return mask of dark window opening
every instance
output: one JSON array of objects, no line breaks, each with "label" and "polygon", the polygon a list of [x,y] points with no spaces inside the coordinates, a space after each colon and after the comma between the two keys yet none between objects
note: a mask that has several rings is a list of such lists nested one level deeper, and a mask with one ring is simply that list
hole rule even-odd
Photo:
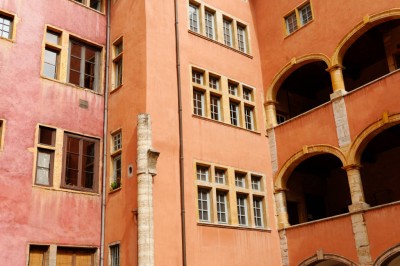
[{"label": "dark window opening", "polygon": [[348,264],[345,264],[345,263],[330,259],[328,260],[320,260],[316,262],[309,265],[310,266],[348,266]]},{"label": "dark window opening", "polygon": [[292,225],[321,219],[348,212],[348,206],[351,202],[349,187],[346,173],[342,168],[342,163],[338,158],[330,154],[323,154],[314,156],[304,161],[297,166],[290,176],[287,184],[288,192],[286,193],[289,222]]},{"label": "dark window opening", "polygon": [[343,58],[343,65],[345,68],[343,71],[343,75],[346,88],[347,91],[351,91],[391,72],[398,68],[398,58],[400,39],[400,19],[383,23],[371,29],[359,37],[347,50]]},{"label": "dark window opening", "polygon": [[398,184],[400,183],[400,166],[398,162],[400,161],[400,125],[396,125],[380,133],[369,142],[362,154],[361,161],[361,173],[365,197],[366,202],[372,206],[375,206],[385,204],[396,201],[400,201],[400,188]]},{"label": "dark window opening", "polygon": [[280,123],[288,119],[292,118],[310,110],[330,100],[330,95],[333,91],[330,76],[326,70],[327,66],[325,62],[314,62],[303,66],[293,72],[282,84],[277,94],[277,101],[278,103],[276,107],[279,117],[277,117],[278,123]]},{"label": "dark window opening", "polygon": [[400,252],[398,252],[396,253],[388,258],[389,259],[386,259],[384,263],[380,264],[383,266],[393,266],[400,265]]}]

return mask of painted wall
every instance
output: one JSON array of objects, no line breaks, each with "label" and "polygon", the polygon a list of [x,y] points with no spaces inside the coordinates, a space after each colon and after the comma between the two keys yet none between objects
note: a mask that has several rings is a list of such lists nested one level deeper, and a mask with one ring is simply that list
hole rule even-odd
[{"label": "painted wall", "polygon": [[[100,195],[79,193],[75,191],[62,190],[58,187],[49,189],[33,186],[36,129],[39,123],[76,133],[102,138],[103,108],[103,96],[92,92],[41,77],[42,42],[45,31],[45,24],[49,24],[100,45],[105,45],[105,15],[81,6],[71,1],[7,1],[0,2],[0,10],[14,14],[16,37],[14,41],[0,39],[0,104],[0,118],[6,120],[6,124],[4,150],[0,151],[0,183],[2,187],[0,194],[0,247],[9,252],[3,252],[0,256],[2,262],[8,265],[22,265],[26,263],[28,243],[91,246],[99,247],[100,241]],[[89,106],[87,110],[79,107],[79,99],[87,100]]]}]

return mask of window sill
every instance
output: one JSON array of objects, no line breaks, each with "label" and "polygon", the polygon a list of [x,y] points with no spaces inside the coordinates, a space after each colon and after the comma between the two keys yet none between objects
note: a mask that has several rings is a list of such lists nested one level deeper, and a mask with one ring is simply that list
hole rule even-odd
[{"label": "window sill", "polygon": [[85,88],[78,86],[74,84],[65,82],[55,79],[54,79],[41,75],[41,78],[47,80],[55,82],[61,84],[78,89],[84,91],[85,91],[101,96],[103,96],[103,94],[99,92],[95,91]]},{"label": "window sill", "polygon": [[226,126],[238,129],[243,130],[247,132],[259,135],[261,135],[261,133],[257,131],[251,130],[249,130],[245,128],[238,126],[229,124],[222,121],[215,120],[210,118],[201,116],[194,114],[192,114],[192,117],[216,123]]},{"label": "window sill", "polygon": [[15,40],[3,37],[0,37],[0,41],[1,40],[7,41],[11,43],[15,43]]},{"label": "window sill", "polygon": [[122,190],[122,184],[120,187],[113,189],[111,187],[108,193],[111,194],[115,193]]},{"label": "window sill", "polygon": [[121,90],[119,89],[123,87],[123,84],[122,84],[120,85],[119,86],[112,89],[109,93],[110,95],[116,92],[117,91]]},{"label": "window sill", "polygon": [[64,188],[55,188],[52,186],[45,186],[33,184],[32,187],[36,189],[42,189],[52,191],[64,192],[78,194],[90,196],[100,196],[100,194],[98,193],[85,191],[68,189]]},{"label": "window sill", "polygon": [[101,11],[99,11],[90,7],[85,5],[85,4],[80,3],[73,0],[69,0],[69,1],[81,6],[86,8],[99,14],[105,16],[105,12]]},{"label": "window sill", "polygon": [[189,29],[188,32],[191,34],[201,38],[209,41],[216,44],[226,48],[242,55],[247,57],[251,59],[253,59],[253,56],[247,53],[242,52],[232,47],[226,45],[222,43],[217,41],[218,40],[211,39],[199,33],[193,31]]},{"label": "window sill", "polygon": [[273,231],[269,228],[255,227],[242,226],[236,225],[222,224],[218,224],[202,222],[197,222],[197,225],[200,226],[211,227],[228,229],[243,230],[251,231],[266,232],[271,232]]},{"label": "window sill", "polygon": [[296,33],[302,29],[306,27],[312,23],[313,21],[314,23],[314,19],[301,26],[296,30],[291,33],[287,33],[286,30],[287,30],[285,26],[285,30],[286,36],[284,38],[284,39],[288,38]]}]

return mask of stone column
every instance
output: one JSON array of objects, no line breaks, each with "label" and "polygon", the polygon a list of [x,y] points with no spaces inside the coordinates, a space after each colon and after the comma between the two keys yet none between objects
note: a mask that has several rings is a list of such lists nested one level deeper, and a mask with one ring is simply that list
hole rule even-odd
[{"label": "stone column", "polygon": [[271,128],[276,126],[277,125],[276,114],[276,102],[274,101],[266,101],[264,104],[265,111],[266,115],[267,128]]},{"label": "stone column", "polygon": [[286,202],[286,196],[284,188],[279,190],[276,190],[275,195],[274,194],[275,198],[276,207],[278,222],[278,229],[281,229],[290,226],[288,219],[287,207]]},{"label": "stone column", "polygon": [[342,168],[347,172],[347,173],[350,190],[352,203],[353,204],[349,206],[350,213],[351,212],[362,210],[369,207],[369,205],[365,203],[365,199],[364,195],[362,182],[361,177],[360,170],[359,170],[361,166],[353,164],[354,165],[349,165]]},{"label": "stone column", "polygon": [[332,66],[326,70],[330,73],[333,90],[335,92],[339,90],[345,90],[345,86],[343,76],[343,71],[344,67],[338,64]]},{"label": "stone column", "polygon": [[154,239],[153,216],[153,190],[152,192],[153,177],[156,173],[156,164],[159,153],[153,150],[152,149],[151,126],[150,115],[146,114],[138,114],[137,135],[137,167],[138,189],[138,266],[154,266]]},{"label": "stone column", "polygon": [[370,252],[370,246],[367,229],[363,213],[356,213],[351,215],[352,225],[353,229],[354,237],[359,263],[360,266],[372,266],[373,263]]}]

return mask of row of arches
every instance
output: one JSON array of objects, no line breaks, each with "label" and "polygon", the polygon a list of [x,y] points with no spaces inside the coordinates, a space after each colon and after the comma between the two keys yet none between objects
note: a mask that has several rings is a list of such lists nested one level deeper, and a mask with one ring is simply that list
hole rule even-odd
[{"label": "row of arches", "polygon": [[[341,256],[333,254],[319,254],[321,255],[316,254],[300,263],[299,266],[356,266],[356,264],[349,260]],[[396,266],[400,265],[400,245],[398,245],[393,247],[386,251],[377,258],[373,264],[375,266]]]},{"label": "row of arches", "polygon": [[266,104],[271,106],[267,110],[268,125],[273,126],[304,113],[318,106],[330,101],[330,94],[337,90],[344,90],[349,92],[400,68],[400,9],[392,9],[366,17],[339,43],[331,59],[323,54],[314,54],[292,59],[274,78],[266,96]]},{"label": "row of arches", "polygon": [[283,203],[287,213],[280,216],[287,220],[281,221],[284,226],[309,222],[349,212],[349,206],[356,204],[362,204],[372,207],[393,202],[400,201],[400,167],[399,163],[400,159],[400,114],[395,114],[384,118],[365,129],[352,143],[346,155],[339,149],[331,146],[323,145],[317,145],[304,148],[289,159],[277,174],[275,181],[275,188],[278,193],[284,193]]}]

